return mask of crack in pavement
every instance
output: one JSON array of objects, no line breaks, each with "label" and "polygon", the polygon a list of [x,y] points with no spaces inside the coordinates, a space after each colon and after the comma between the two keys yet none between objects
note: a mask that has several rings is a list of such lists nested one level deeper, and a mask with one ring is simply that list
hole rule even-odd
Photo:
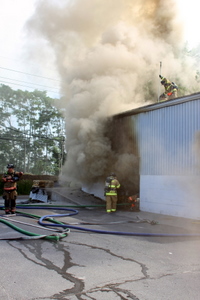
[{"label": "crack in pavement", "polygon": [[[139,298],[135,295],[129,291],[120,288],[115,286],[115,284],[109,285],[107,287],[99,288],[95,288],[91,290],[81,294],[82,295],[74,295],[76,296],[78,300],[84,300],[86,299],[81,297],[84,296],[90,299],[94,300],[98,299],[96,297],[96,293],[101,292],[102,294],[105,293],[109,294],[108,293],[112,292],[116,295],[120,297],[121,300],[126,300],[130,299],[135,300],[139,300]],[[106,296],[105,299],[107,298]]]},{"label": "crack in pavement", "polygon": [[[83,291],[85,286],[84,281],[67,272],[68,269],[74,266],[80,266],[77,264],[73,263],[70,254],[69,247],[66,246],[65,243],[58,243],[50,242],[55,249],[55,251],[59,251],[63,253],[64,258],[63,265],[61,268],[55,265],[51,260],[44,257],[44,252],[42,247],[45,242],[41,240],[40,242],[36,241],[18,241],[17,244],[23,245],[24,249],[16,245],[16,242],[8,242],[11,246],[19,251],[24,257],[26,259],[37,265],[56,272],[65,279],[71,282],[74,286],[68,289],[64,289],[60,292],[50,296],[48,299],[64,299],[68,300],[72,296],[76,296],[78,300],[83,300],[87,297],[92,300],[97,300],[93,295],[98,292],[105,293],[112,292],[123,300],[131,299],[135,300],[139,300],[135,295],[128,291],[119,287],[122,284],[129,283],[149,278],[148,272],[148,268],[144,264],[133,259],[132,258],[124,257],[113,252],[109,249],[104,248],[77,242],[68,242],[68,244],[82,246],[93,249],[103,251],[111,256],[116,257],[122,260],[135,263],[139,265],[141,269],[142,277],[138,279],[132,280],[124,280],[123,282],[119,282],[106,284],[102,286],[97,286],[87,291]],[[35,256],[35,259],[28,256],[29,252]],[[47,297],[40,297],[34,299],[47,299]],[[26,251],[27,250],[29,251],[27,254]]]},{"label": "crack in pavement", "polygon": [[85,300],[81,297],[84,296],[89,297],[89,299],[96,300],[95,296],[93,299],[92,294],[93,294],[97,292],[107,292],[111,291],[113,292],[121,298],[121,300],[125,300],[129,299],[136,300],[140,300],[135,295],[128,291],[124,289],[119,288],[119,286],[123,284],[128,283],[134,282],[150,278],[148,274],[148,268],[142,263],[130,258],[126,258],[112,252],[108,249],[101,247],[99,247],[82,243],[73,242],[69,242],[69,244],[77,245],[82,246],[88,247],[92,249],[99,250],[103,251],[114,257],[116,257],[123,260],[132,262],[138,264],[141,268],[141,272],[143,275],[141,278],[133,280],[126,280],[122,282],[117,282],[113,284],[106,284],[106,285],[93,288],[85,292],[79,292],[76,296],[78,300]]},{"label": "crack in pavement", "polygon": [[[52,243],[55,249],[63,252],[64,258],[63,267],[61,268],[55,265],[52,261],[48,259],[43,257],[44,254],[42,250],[42,245],[46,242],[42,241],[39,244],[38,241],[31,241],[31,243],[29,242],[19,242],[17,243],[23,244],[24,247],[37,258],[38,262],[36,260],[32,259],[26,254],[24,250],[19,247],[15,246],[14,243],[10,242],[9,243],[12,247],[18,250],[24,257],[26,259],[37,265],[44,267],[49,270],[52,270],[56,272],[64,278],[74,284],[74,286],[70,289],[68,289],[64,290],[47,298],[52,299],[66,299],[65,296],[69,294],[75,294],[83,290],[84,288],[84,282],[81,280],[68,273],[67,272],[68,269],[76,265],[71,262],[71,258],[69,252],[64,248],[66,248],[63,244],[59,243],[60,244]],[[44,299],[47,297],[39,297],[41,298],[36,298],[39,299]]]},{"label": "crack in pavement", "polygon": [[130,258],[126,258],[122,256],[116,254],[112,252],[108,249],[100,247],[95,246],[82,243],[70,242],[68,243],[71,244],[82,246],[88,247],[92,249],[102,250],[103,251],[111,255],[111,256],[119,258],[123,260],[133,262],[139,265],[140,265],[142,274],[143,274],[145,279],[150,277],[149,276],[147,272],[148,270],[149,269],[145,266],[146,265],[142,263]]}]

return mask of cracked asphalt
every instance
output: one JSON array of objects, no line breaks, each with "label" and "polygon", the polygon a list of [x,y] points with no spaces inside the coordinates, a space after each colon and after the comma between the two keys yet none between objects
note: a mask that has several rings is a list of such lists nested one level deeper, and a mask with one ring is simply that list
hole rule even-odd
[{"label": "cracked asphalt", "polygon": [[[13,239],[0,240],[0,267],[1,271],[0,288],[0,300],[47,300],[54,299],[77,300],[116,300],[120,299],[149,300],[176,300],[199,299],[200,259],[200,237],[188,237],[130,236],[106,234],[70,229],[69,235],[58,241],[51,241],[42,239],[34,240],[25,240],[17,239],[20,233],[13,233],[13,229],[0,222],[0,237]],[[103,207],[89,207],[87,208],[79,208],[79,214],[67,218],[61,217],[60,221],[76,226],[80,226],[97,230],[145,233],[200,233],[200,221],[164,216],[142,212],[136,212],[120,209],[113,215],[107,215]],[[67,199],[56,200],[56,204],[67,205],[72,203],[77,204],[99,204],[103,202],[76,189],[66,189],[63,193]],[[39,209],[36,214],[42,215],[53,212],[45,208],[45,212]],[[155,220],[159,224],[151,225],[148,221]],[[23,217],[16,215],[15,219],[24,221]],[[40,229],[32,228],[35,233]],[[32,219],[28,222],[35,223]],[[19,197],[17,202],[21,201]]]}]

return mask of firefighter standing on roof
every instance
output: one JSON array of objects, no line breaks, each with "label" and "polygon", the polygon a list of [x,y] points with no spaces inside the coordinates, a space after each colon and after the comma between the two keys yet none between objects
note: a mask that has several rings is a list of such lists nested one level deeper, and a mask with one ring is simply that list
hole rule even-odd
[{"label": "firefighter standing on roof", "polygon": [[106,212],[108,213],[115,212],[117,207],[117,189],[121,188],[120,187],[120,184],[116,177],[116,175],[115,173],[111,173],[110,177],[109,175],[110,181],[108,185],[108,186],[105,191],[106,201]]},{"label": "firefighter standing on roof", "polygon": [[162,95],[161,93],[159,100],[162,101],[173,99],[177,97],[177,93],[178,87],[175,83],[170,81],[166,78],[162,77],[164,76],[159,75],[159,76],[161,79],[161,83],[164,87],[165,89],[165,91]]},{"label": "firefighter standing on roof", "polygon": [[22,172],[15,172],[14,169],[14,165],[12,164],[8,164],[7,166],[8,172],[3,175],[2,180],[4,184],[3,191],[3,196],[5,209],[5,213],[8,214],[15,214],[16,208],[17,188],[17,182],[19,179],[23,174]]}]

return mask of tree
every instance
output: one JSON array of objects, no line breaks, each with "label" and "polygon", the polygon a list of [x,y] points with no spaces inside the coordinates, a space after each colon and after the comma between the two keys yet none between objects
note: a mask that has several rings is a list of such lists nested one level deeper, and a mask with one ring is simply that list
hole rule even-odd
[{"label": "tree", "polygon": [[[0,165],[1,169],[5,168],[5,164],[9,162],[16,164],[17,168],[22,169],[27,172],[30,172],[34,174],[49,174],[53,175],[58,174],[61,167],[61,161],[63,161],[63,140],[65,136],[65,124],[64,119],[61,113],[55,106],[55,101],[59,101],[46,96],[46,92],[42,92],[37,90],[33,92],[18,90],[13,90],[8,86],[4,85],[0,85],[0,102],[1,106],[0,113],[0,126],[1,130],[0,135],[0,143],[1,147],[0,152]],[[55,153],[57,153],[57,158],[55,157]]]}]

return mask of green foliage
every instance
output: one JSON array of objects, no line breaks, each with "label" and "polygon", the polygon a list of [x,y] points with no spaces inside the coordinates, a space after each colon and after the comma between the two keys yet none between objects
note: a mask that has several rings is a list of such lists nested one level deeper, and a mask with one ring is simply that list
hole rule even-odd
[{"label": "green foliage", "polygon": [[29,195],[32,187],[32,183],[34,183],[30,180],[20,180],[19,182],[18,180],[17,187],[17,191],[19,195]]},{"label": "green foliage", "polygon": [[[55,100],[46,96],[46,92],[37,91],[31,92],[19,90],[13,90],[8,86],[4,85],[0,85],[0,126],[1,130],[0,135],[0,167],[2,171],[5,169],[7,163],[11,162],[15,164],[18,171],[23,171],[38,175],[43,174],[55,175],[59,172],[58,168],[60,168],[63,161],[64,151],[65,124],[64,119],[61,113],[55,106]],[[55,163],[54,150],[56,148],[61,148],[58,150],[59,156]]]}]

